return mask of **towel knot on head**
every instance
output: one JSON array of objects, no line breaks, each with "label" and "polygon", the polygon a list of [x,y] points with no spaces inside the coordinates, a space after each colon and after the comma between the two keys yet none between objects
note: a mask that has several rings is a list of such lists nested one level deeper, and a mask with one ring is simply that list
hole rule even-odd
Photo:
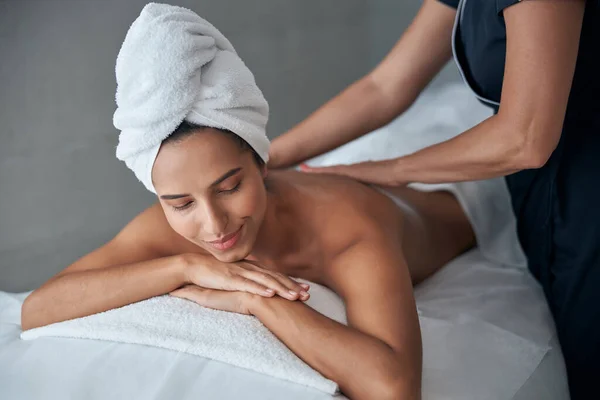
[{"label": "towel knot on head", "polygon": [[117,158],[125,162],[147,189],[156,193],[151,176],[152,168],[161,144],[184,120],[194,124],[228,130],[236,134],[246,141],[264,161],[268,161],[269,142],[265,131],[268,118],[268,104],[256,84],[253,75],[240,58],[231,44],[216,28],[193,12],[185,8],[163,4],[150,3],[146,5],[139,16],[130,27],[117,57],[116,68],[117,89],[116,94],[117,109],[113,118],[114,126],[121,131],[116,152]]}]

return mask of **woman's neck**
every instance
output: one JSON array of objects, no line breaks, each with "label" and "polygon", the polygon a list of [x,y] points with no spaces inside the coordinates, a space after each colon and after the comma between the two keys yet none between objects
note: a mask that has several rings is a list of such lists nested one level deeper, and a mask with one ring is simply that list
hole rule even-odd
[{"label": "woman's neck", "polygon": [[265,263],[276,263],[287,253],[293,251],[299,238],[298,221],[294,207],[294,203],[289,196],[289,190],[291,189],[287,183],[281,180],[269,178],[267,194],[267,204],[264,218],[260,227],[252,250],[248,258],[260,260]]}]

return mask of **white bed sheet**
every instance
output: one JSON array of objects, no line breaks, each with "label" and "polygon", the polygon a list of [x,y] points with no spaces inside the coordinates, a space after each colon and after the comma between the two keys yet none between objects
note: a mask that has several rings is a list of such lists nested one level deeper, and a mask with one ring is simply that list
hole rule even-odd
[{"label": "white bed sheet", "polygon": [[[24,294],[15,295],[0,292],[0,399],[30,400],[37,399],[195,399],[329,399],[333,398],[316,390],[204,358],[153,347],[99,341],[58,338],[42,338],[31,341],[20,341],[20,308]],[[451,340],[443,341],[425,349],[423,400],[458,399],[462,400],[531,399],[560,400],[568,399],[566,378],[562,356],[556,342],[554,328],[540,288],[526,271],[497,266],[484,259],[477,249],[458,258],[416,289],[416,296],[421,317],[434,323],[454,325],[459,335],[461,331],[456,322],[473,320],[507,332],[537,349],[544,348],[545,353],[532,369],[518,373],[521,354],[497,359],[472,351],[483,344],[473,343],[473,347],[457,348]],[[455,360],[451,373],[447,366],[428,363],[427,358],[435,357],[437,352],[450,352]],[[489,342],[491,354],[499,349]]]},{"label": "white bed sheet", "polygon": [[[540,287],[525,269],[502,267],[494,261],[484,258],[479,250],[474,250],[454,260],[415,290],[424,336],[423,400],[565,400],[569,398],[564,364],[552,321]],[[16,295],[0,292],[0,400],[69,399],[243,399],[332,399],[328,395],[313,389],[201,357],[159,348],[110,342],[61,338],[41,338],[28,342],[20,339],[20,307],[25,294]],[[405,114],[383,129],[348,145],[334,154],[357,157],[346,162],[361,161],[367,149],[379,156],[388,149],[406,149],[425,133],[449,138],[489,116],[489,111],[476,102],[462,85],[454,85],[425,95]]]}]

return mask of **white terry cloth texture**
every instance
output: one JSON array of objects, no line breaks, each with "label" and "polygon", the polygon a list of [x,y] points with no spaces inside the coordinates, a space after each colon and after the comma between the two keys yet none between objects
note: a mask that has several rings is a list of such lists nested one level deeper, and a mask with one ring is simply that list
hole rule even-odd
[{"label": "white terry cloth texture", "polygon": [[[423,381],[423,400],[466,400],[527,398],[568,399],[565,371],[560,350],[556,345],[554,325],[541,290],[529,273],[521,268],[505,268],[490,260],[489,254],[484,258],[480,248],[457,258],[433,276],[415,288],[424,348]],[[28,372],[21,377],[14,368],[3,382],[0,373],[0,383],[13,393],[21,393],[27,385],[30,370],[38,368],[38,373],[46,376],[49,372],[37,367],[46,361],[44,354],[55,353],[62,342],[64,347],[74,344],[65,339],[61,342],[51,341],[49,336],[73,338],[103,339],[128,343],[147,344],[175,350],[173,358],[185,354],[195,354],[228,362],[270,375],[293,380],[331,394],[337,386],[312,370],[276,339],[265,327],[251,317],[204,309],[184,300],[163,296],[107,312],[23,332],[21,339],[42,338],[34,341],[21,341],[20,347],[0,348],[0,361],[17,357]],[[489,115],[482,105],[473,102],[467,90],[461,86],[452,86],[421,97],[415,106],[396,122],[365,139],[360,146],[349,143],[346,162],[355,162],[365,157],[361,152],[374,156],[393,147],[402,148],[423,140],[415,136],[428,135],[431,129],[450,137],[459,132],[460,125],[475,123]],[[313,283],[309,304],[318,311],[341,322],[345,322],[343,302],[332,292]],[[123,345],[110,350],[129,349],[123,360],[139,357],[159,348],[143,348],[134,354],[131,345]],[[491,255],[503,260],[501,244],[510,245],[505,239],[496,239]],[[247,394],[251,398],[264,397],[264,390]],[[222,387],[227,377],[220,377],[215,387]],[[199,394],[213,389],[209,386],[198,387]],[[8,319],[18,324],[18,316],[10,314]],[[340,150],[336,150],[335,160],[341,160]],[[506,232],[507,226],[500,224],[499,231]],[[0,322],[5,318],[0,306]],[[96,360],[99,344],[94,344]],[[109,374],[108,368],[104,368],[102,374]]]},{"label": "white terry cloth texture", "polygon": [[244,139],[264,161],[268,161],[269,142],[265,131],[268,118],[268,104],[256,83],[253,75],[240,58],[229,41],[216,28],[193,12],[185,8],[163,4],[151,3],[145,6],[128,31],[117,58],[116,65],[117,90],[116,95],[117,108],[113,117],[114,126],[121,131],[116,152],[117,158],[125,162],[147,189],[156,194],[151,177],[151,171],[162,141],[166,138],[184,121],[205,126],[229,130]]},{"label": "white terry cloth texture", "polygon": [[[425,92],[409,110],[388,125],[369,134],[307,162],[311,166],[324,166],[390,159],[413,153],[418,150],[450,139],[470,128],[492,114],[490,109],[482,105],[465,89],[463,84],[456,83],[447,85],[438,90]],[[449,191],[455,195],[472,224],[480,250],[484,256],[495,263],[511,267],[526,268],[527,262],[516,233],[516,219],[513,212],[510,197],[504,178],[496,178],[487,180],[439,184],[412,183],[408,186],[421,191]]]},{"label": "white terry cloth texture", "polygon": [[[338,390],[337,384],[327,379],[302,361],[280,341],[255,317],[205,308],[187,300],[164,295],[105,312],[22,332],[21,339],[28,340],[46,336],[55,336],[116,341],[160,347],[202,356],[308,386],[332,394]],[[307,303],[329,317],[343,323],[346,321],[343,303],[334,293],[311,282],[311,298]]]},{"label": "white terry cloth texture", "polygon": [[[511,268],[502,268],[483,262],[480,253],[476,250],[459,257],[415,290],[423,342],[423,399],[511,399],[537,368],[547,353],[553,333],[552,322],[540,289],[526,272]],[[205,357],[313,388],[329,394],[335,394],[337,385],[319,374],[296,356],[254,317],[207,309],[185,300],[168,296],[161,296],[105,312],[22,332],[21,338],[35,343],[48,337],[79,338],[147,345]],[[309,305],[321,313],[342,323],[346,323],[344,304],[338,296],[325,287],[312,283]],[[555,365],[550,372],[564,377]]]}]

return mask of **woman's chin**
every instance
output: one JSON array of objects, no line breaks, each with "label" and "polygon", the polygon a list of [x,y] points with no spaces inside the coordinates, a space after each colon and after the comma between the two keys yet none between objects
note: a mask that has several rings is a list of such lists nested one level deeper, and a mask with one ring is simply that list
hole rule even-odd
[{"label": "woman's chin", "polygon": [[216,259],[222,262],[228,263],[232,263],[240,261],[245,259],[249,255],[250,251],[245,249],[245,246],[240,245],[225,251],[218,251],[212,250],[211,253]]}]

